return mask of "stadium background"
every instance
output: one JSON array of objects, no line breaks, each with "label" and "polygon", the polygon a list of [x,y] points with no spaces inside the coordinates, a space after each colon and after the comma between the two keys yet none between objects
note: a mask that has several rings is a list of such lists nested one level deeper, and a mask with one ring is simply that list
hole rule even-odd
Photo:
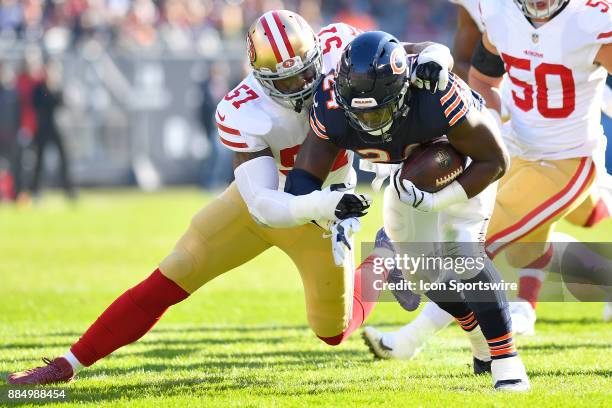
[{"label": "stadium background", "polygon": [[[451,44],[454,32],[456,9],[449,1],[359,0],[328,1],[314,0],[134,0],[1,0],[0,6],[0,171],[9,169],[16,154],[22,154],[23,188],[27,190],[32,178],[35,156],[31,143],[35,130],[23,135],[28,119],[14,113],[23,90],[19,83],[39,80],[46,69],[59,69],[64,102],[54,115],[66,143],[72,177],[79,186],[137,185],[148,190],[171,184],[196,183],[211,189],[222,187],[231,177],[230,153],[218,145],[212,118],[217,101],[248,72],[245,55],[244,34],[251,22],[264,11],[273,8],[286,8],[299,11],[316,29],[328,23],[340,20],[364,29],[382,28],[407,41],[431,40]],[[57,155],[53,149],[47,149],[45,170],[58,168]],[[56,184],[58,179],[55,172],[44,171],[46,182]]]}]

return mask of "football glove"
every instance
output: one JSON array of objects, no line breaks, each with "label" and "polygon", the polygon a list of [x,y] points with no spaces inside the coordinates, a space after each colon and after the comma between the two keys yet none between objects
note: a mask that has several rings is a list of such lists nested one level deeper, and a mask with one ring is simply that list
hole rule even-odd
[{"label": "football glove", "polygon": [[[333,184],[326,188],[323,192],[326,193],[326,201],[329,201],[326,206],[330,208],[334,206],[333,212],[335,219],[342,220],[355,217],[361,217],[367,214],[367,209],[371,206],[372,200],[370,196],[366,194],[356,194],[352,192],[355,186],[347,183],[340,183],[338,184]],[[332,216],[327,219],[334,219]]]},{"label": "football glove", "polygon": [[434,94],[439,90],[443,91],[447,88],[449,80],[449,72],[450,68],[453,64],[453,58],[448,47],[440,44],[434,44],[425,48],[418,56],[416,62],[416,67],[412,70],[411,77],[411,84],[421,89],[425,88]]},{"label": "football glove", "polygon": [[316,190],[307,195],[296,196],[291,202],[291,212],[294,218],[305,222],[312,221],[318,222],[335,221],[353,217],[360,217],[365,215],[372,201],[368,195],[353,193],[354,185],[345,183],[331,185],[322,190]]},{"label": "football glove", "polygon": [[351,249],[351,241],[352,235],[360,230],[360,221],[356,218],[348,218],[340,221],[333,222],[330,227],[330,235],[327,235],[331,238],[332,250],[335,264],[338,266],[343,266],[347,252],[350,254]]},{"label": "football glove", "polygon": [[467,195],[460,183],[456,180],[438,192],[432,193],[421,190],[414,185],[411,181],[401,179],[401,169],[397,171],[392,179],[392,184],[400,200],[418,210],[424,212],[433,212],[440,211],[451,205],[467,201],[468,199]]}]

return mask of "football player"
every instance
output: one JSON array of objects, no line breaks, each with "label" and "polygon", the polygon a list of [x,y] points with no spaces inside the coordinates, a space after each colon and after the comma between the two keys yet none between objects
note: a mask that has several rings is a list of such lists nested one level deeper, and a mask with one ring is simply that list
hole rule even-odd
[{"label": "football player", "polygon": [[[567,59],[573,70],[577,66],[582,72],[576,77],[575,89],[581,89],[581,106],[568,116],[574,125],[559,121],[566,118],[548,118],[532,109],[529,118],[520,120],[528,115],[515,101],[521,98],[521,91],[527,92],[524,97],[531,95],[539,80],[532,74],[526,82],[520,77],[512,79],[502,93],[501,102],[510,109],[524,129],[528,128],[532,118],[537,118],[538,127],[528,137],[539,137],[545,149],[535,147],[533,143],[522,143],[523,155],[516,153],[512,170],[501,182],[502,186],[497,198],[497,205],[487,239],[495,238],[494,233],[504,226],[510,227],[511,221],[500,219],[506,214],[514,219],[517,225],[526,218],[529,207],[519,206],[520,210],[508,210],[510,206],[524,201],[512,191],[521,191],[521,198],[528,186],[539,189],[537,180],[548,179],[549,166],[557,166],[560,162],[546,160],[551,155],[567,149],[567,132],[574,132],[576,146],[585,135],[596,140],[601,138],[596,102],[600,96],[603,66],[609,70],[604,61],[608,40],[605,34],[610,32],[609,8],[592,2],[564,11],[567,2],[544,2],[538,7],[551,9],[551,16],[536,18],[530,13],[539,6],[530,2],[521,2],[520,8],[526,16],[518,15],[511,0],[503,8],[511,7],[514,18],[505,22],[503,26],[509,29],[506,39],[520,29],[524,40],[519,46],[525,48],[514,53],[529,53],[538,61],[542,50],[549,51],[548,57],[556,60]],[[587,189],[588,195],[576,198],[566,209],[521,239],[525,242],[543,242],[547,239],[558,243],[554,263],[548,255],[520,269],[518,301],[510,303],[510,307],[515,333],[530,334],[534,332],[536,302],[544,275],[542,269],[550,268],[558,272],[560,259],[567,248],[578,248],[576,243],[568,245],[564,241],[576,242],[566,234],[552,233],[555,222],[562,218],[577,226],[590,227],[609,216],[607,205],[602,198],[608,194],[609,177],[601,164],[602,175],[597,180],[598,188]],[[388,344],[393,343],[399,345],[393,349],[385,349],[376,355],[381,358],[412,358],[418,353],[429,337],[452,322],[453,318],[430,301],[412,322],[399,330],[382,334],[372,327],[365,328],[371,334],[382,338]],[[477,0],[449,0],[460,5],[454,48],[455,71],[466,75],[474,50],[479,46],[484,29]],[[562,21],[549,21],[546,26],[555,26],[554,31],[570,36],[572,17],[580,26],[584,41],[577,45],[569,40],[560,45],[550,30],[544,29],[543,23],[560,13],[566,14]],[[559,187],[537,192],[531,205],[533,209],[567,185],[559,180]],[[580,46],[602,54],[597,56],[600,60],[579,59],[575,56]],[[498,68],[492,81],[498,88],[505,69],[499,57],[494,57]],[[518,161],[522,161],[527,153],[530,171],[539,173],[537,178],[530,178],[525,169],[519,171]],[[511,147],[516,145],[516,135],[512,128],[507,127],[503,135]],[[564,126],[563,138],[549,136],[555,126]],[[550,104],[557,103],[564,93],[558,87],[553,95]],[[607,302],[604,311],[604,321],[612,320],[612,309]],[[595,25],[587,28],[584,22],[593,14],[598,14]],[[599,259],[604,266],[609,263],[592,252],[582,249],[587,256]],[[505,187],[505,180],[520,172],[524,173]],[[595,79],[586,81],[585,72],[597,73]],[[483,10],[491,10],[491,2],[481,2]],[[605,108],[612,104],[608,96],[603,98]],[[505,65],[515,72],[524,73],[511,65]],[[476,57],[487,57],[487,53],[481,51]],[[599,154],[605,150],[605,142],[599,148]],[[522,64],[530,64],[530,59],[523,59]],[[498,98],[485,90],[483,94]],[[592,154],[586,145],[585,154]],[[565,54],[565,59],[558,55],[559,51]],[[529,38],[529,27],[534,31]],[[474,74],[479,77],[477,65]],[[565,92],[574,95],[574,89]],[[573,44],[567,48],[561,48],[567,44]],[[554,243],[547,251],[553,251]],[[525,27],[533,21],[535,25]],[[610,92],[607,86],[603,90]],[[534,26],[541,25],[541,30]]]},{"label": "football player", "polygon": [[[493,109],[499,109],[500,99],[494,89],[498,87],[505,71],[511,83],[510,121],[503,131],[513,157],[513,163],[508,175],[501,183],[498,195],[499,204],[494,213],[487,244],[488,251],[493,257],[506,248],[506,257],[512,265],[537,271],[532,282],[525,281],[529,274],[523,273],[524,298],[533,304],[522,303],[527,311],[533,312],[540,284],[542,269],[559,272],[565,257],[584,258],[581,245],[550,241],[556,222],[565,217],[576,224],[591,225],[608,213],[605,204],[593,193],[597,172],[606,175],[604,163],[605,139],[601,125],[601,103],[607,75],[612,71],[612,12],[607,2],[554,0],[543,1],[525,0],[516,2],[505,0],[496,4],[481,2],[482,19],[486,28],[481,42],[476,48],[473,66],[470,72],[470,83],[481,92]],[[585,275],[597,276],[597,262],[582,258]],[[519,242],[538,243],[527,246],[510,244]],[[506,19],[500,19],[498,13],[506,14]],[[521,191],[521,200],[517,199],[516,191]],[[534,313],[529,325],[533,328]]]},{"label": "football player", "polygon": [[[438,192],[432,193],[420,190],[410,181],[401,179],[399,168],[385,191],[384,216],[385,231],[394,242],[447,242],[449,252],[456,256],[475,256],[456,243],[464,242],[483,243],[488,218],[495,200],[496,181],[506,170],[508,157],[494,120],[483,106],[482,98],[451,72],[447,91],[441,91],[432,87],[428,90],[408,86],[413,60],[393,36],[380,31],[364,33],[356,37],[344,51],[337,72],[328,73],[316,90],[310,116],[311,129],[298,155],[293,169],[288,176],[285,190],[294,194],[308,194],[321,188],[338,153],[345,150],[352,150],[365,159],[377,163],[400,163],[406,159],[412,147],[446,135],[450,143],[460,152],[471,158],[471,163],[458,178]],[[495,390],[524,391],[529,389],[529,380],[514,345],[507,301],[503,291],[480,291],[475,289],[458,292],[431,289],[426,295],[454,317],[470,338],[475,349],[475,358],[492,356],[491,369]],[[464,283],[490,283],[498,280],[497,273],[488,262],[484,269],[460,275],[458,279]],[[385,346],[373,341],[372,348]]]},{"label": "football player", "polygon": [[[357,228],[356,218],[364,215],[371,201],[366,197],[346,190],[354,178],[351,152],[337,152],[322,188],[307,195],[294,196],[281,191],[285,175],[293,166],[294,160],[308,129],[308,108],[322,72],[336,66],[342,50],[358,32],[347,24],[331,24],[316,35],[303,17],[289,11],[269,11],[256,20],[248,31],[247,44],[252,72],[219,103],[216,114],[220,138],[224,145],[236,152],[234,161],[236,182],[194,216],[190,225],[173,250],[150,276],[115,300],[64,356],[46,362],[45,366],[10,374],[7,381],[13,384],[43,384],[70,381],[81,368],[90,366],[117,349],[141,338],[160,318],[167,308],[186,299],[205,283],[257,256],[273,246],[280,248],[292,259],[300,273],[304,288],[308,322],[315,334],[327,344],[337,345],[360,326],[375,304],[360,299],[360,270],[353,271],[352,254],[345,254],[344,242],[349,242],[351,231]],[[429,43],[406,44],[405,48],[413,52],[422,52],[428,58],[424,65],[437,76],[419,78],[424,83],[437,83],[452,64],[449,49]],[[319,225],[331,225],[332,245],[322,236],[324,231],[310,220],[319,221]],[[385,246],[385,236],[381,233],[377,242]]]}]

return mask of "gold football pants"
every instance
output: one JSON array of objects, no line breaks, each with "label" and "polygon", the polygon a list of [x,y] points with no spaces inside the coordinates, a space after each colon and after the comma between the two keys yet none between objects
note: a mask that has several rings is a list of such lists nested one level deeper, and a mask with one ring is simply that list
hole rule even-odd
[{"label": "gold football pants", "polygon": [[321,337],[330,337],[338,335],[346,328],[351,311],[353,297],[352,292],[353,270],[352,266],[344,268],[335,266],[329,239],[322,237],[323,230],[312,224],[291,228],[271,228],[258,224],[251,216],[235,184],[231,184],[222,194],[201,210],[194,216],[187,230],[177,243],[172,253],[159,264],[161,272],[191,294],[210,280],[243,264],[262,253],[272,246],[278,247],[290,257],[299,271],[303,285],[306,305],[308,322],[315,334]]},{"label": "gold football pants", "polygon": [[[576,223],[584,223],[591,213],[599,199],[592,194],[596,171],[592,158],[583,157],[570,159],[550,161],[528,161],[514,157],[508,173],[501,178],[497,194],[496,203],[487,233],[487,250],[492,258],[505,249],[509,263],[516,267],[524,267],[533,262],[543,254],[546,248],[546,244],[557,222],[565,217],[573,217],[570,221]],[[510,245],[514,243],[531,243],[528,245]]]}]

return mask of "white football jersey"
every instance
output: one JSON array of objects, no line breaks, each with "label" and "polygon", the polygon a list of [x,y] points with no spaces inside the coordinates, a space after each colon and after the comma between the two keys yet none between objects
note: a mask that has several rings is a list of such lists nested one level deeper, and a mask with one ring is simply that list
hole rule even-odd
[{"label": "white football jersey", "polygon": [[469,14],[477,25],[481,32],[485,30],[480,16],[479,4],[479,0],[449,0],[450,2],[458,5],[464,8]]},{"label": "white football jersey", "polygon": [[556,17],[536,29],[531,24],[512,0],[484,1],[480,3],[482,19],[489,37],[504,61],[509,77],[511,90],[509,107],[511,119],[504,127],[504,135],[512,154],[528,160],[555,160],[592,155],[603,141],[603,129],[600,123],[600,109],[607,71],[594,63],[594,58],[602,45],[612,42],[612,13],[604,3],[584,0],[571,1]]},{"label": "white football jersey", "polygon": [[[236,152],[256,152],[270,147],[281,174],[279,189],[283,189],[286,175],[292,168],[299,149],[310,129],[308,108],[299,113],[277,102],[269,96],[251,72],[236,88],[227,94],[217,107],[216,118],[219,137],[224,146]],[[336,23],[325,27],[318,33],[319,41],[323,55],[323,74],[336,68],[345,47],[360,31],[344,23]],[[329,176],[325,181],[325,185],[350,181],[354,181],[355,175],[352,170],[353,152],[343,150],[338,157]]]}]

